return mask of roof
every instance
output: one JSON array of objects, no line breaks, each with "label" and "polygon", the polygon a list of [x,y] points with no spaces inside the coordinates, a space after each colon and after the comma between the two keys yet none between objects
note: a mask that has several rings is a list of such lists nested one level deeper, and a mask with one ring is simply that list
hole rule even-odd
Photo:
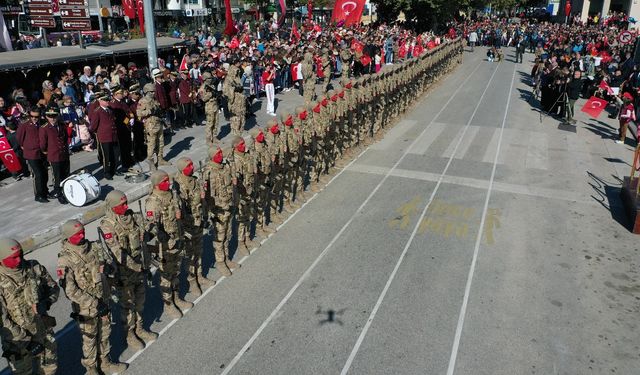
[{"label": "roof", "polygon": [[4,52],[0,53],[0,71],[25,69],[51,65],[67,64],[73,62],[91,60],[98,58],[106,54],[105,50],[96,50],[91,48],[83,49],[72,46],[63,46],[65,47],[46,48],[42,48]]},{"label": "roof", "polygon": [[[146,53],[147,49],[147,39],[143,38],[122,42],[113,42],[109,43],[93,44],[84,49],[74,46],[69,46],[13,51],[0,53],[0,71],[6,71],[19,70],[49,66],[68,64],[75,62],[88,61],[97,59],[106,56]],[[186,45],[189,42],[181,39],[165,37],[156,38],[158,50],[164,50]]]},{"label": "roof", "polygon": [[[112,42],[108,43],[92,44],[90,48],[93,48],[107,51],[117,56],[118,55],[140,53],[146,52],[147,48],[147,38],[142,38],[123,42]],[[189,43],[189,42],[182,39],[167,37],[156,37],[157,50],[164,50],[174,48],[174,46],[183,46]]]}]

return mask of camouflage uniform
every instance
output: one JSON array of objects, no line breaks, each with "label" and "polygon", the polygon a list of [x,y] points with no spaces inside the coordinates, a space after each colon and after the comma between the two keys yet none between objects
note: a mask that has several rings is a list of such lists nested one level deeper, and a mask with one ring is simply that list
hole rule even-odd
[{"label": "camouflage uniform", "polygon": [[207,205],[210,211],[215,229],[213,244],[216,267],[221,274],[225,276],[231,276],[230,269],[239,268],[240,266],[229,259],[229,242],[231,234],[231,222],[233,199],[233,181],[231,169],[227,160],[224,159],[224,154],[228,147],[227,145],[222,147],[212,148],[209,151],[210,160],[207,164],[203,173],[203,179],[208,190],[206,193]]},{"label": "camouflage uniform", "polygon": [[[164,142],[162,121],[159,116],[160,112],[160,106],[155,97],[155,86],[152,84],[146,84],[143,90],[145,95],[138,103],[136,114],[139,119],[143,122],[145,131],[147,146],[147,161],[154,170],[159,165],[167,165],[168,163],[163,157]],[[155,153],[157,161],[152,160]]]},{"label": "camouflage uniform", "polygon": [[332,61],[330,56],[328,50],[323,50],[323,55],[321,59],[322,68],[324,77],[323,82],[323,93],[325,93],[329,90],[329,86],[331,81],[332,71]]},{"label": "camouflage uniform", "polygon": [[165,306],[165,312],[175,318],[181,317],[183,311],[194,305],[179,297],[179,275],[183,257],[182,251],[184,244],[181,219],[183,214],[180,208],[180,203],[170,191],[161,190],[158,185],[169,177],[166,172],[160,170],[153,173],[151,177],[152,190],[145,202],[145,230],[155,236],[158,243],[160,262],[160,288]]},{"label": "camouflage uniform", "polygon": [[[38,374],[51,375],[56,374],[57,366],[57,344],[54,337],[55,320],[48,316],[47,312],[50,306],[57,301],[59,294],[59,289],[45,268],[35,260],[26,260],[22,258],[19,267],[11,269],[0,262],[0,313],[2,317],[2,328],[0,332],[2,343],[3,356],[7,359],[14,375],[31,375],[34,371]],[[21,246],[17,241],[9,239],[0,239],[0,259],[4,259],[22,250]]]},{"label": "camouflage uniform", "polygon": [[203,82],[199,90],[200,97],[204,103],[204,108],[206,117],[205,134],[205,138],[208,146],[211,147],[216,139],[218,132],[218,125],[219,121],[218,116],[219,109],[217,99],[214,94],[216,88],[212,86],[213,84],[213,80],[210,73],[206,72],[203,75]]},{"label": "camouflage uniform", "polygon": [[238,136],[243,131],[246,118],[246,102],[243,89],[239,75],[241,71],[235,66],[232,65],[229,70],[224,82],[224,89],[228,102],[228,107],[230,114],[230,123],[231,133]]},{"label": "camouflage uniform", "polygon": [[119,302],[121,307],[121,318],[126,334],[126,340],[129,347],[136,351],[142,349],[146,344],[157,339],[157,334],[144,329],[142,316],[144,308],[146,290],[144,272],[148,272],[143,262],[142,247],[144,238],[144,225],[142,217],[129,210],[121,215],[115,213],[112,208],[127,204],[127,197],[121,191],[113,190],[106,197],[105,217],[101,220],[100,227],[106,243],[113,255],[118,267],[118,287],[120,294]]},{"label": "camouflage uniform", "polygon": [[295,201],[294,203],[297,175],[298,165],[299,161],[300,141],[298,134],[295,130],[294,123],[296,123],[293,116],[284,110],[281,115],[281,124],[283,125],[282,140],[284,144],[284,163],[283,210],[289,213],[293,213],[299,206]]},{"label": "camouflage uniform", "polygon": [[[305,202],[307,198],[305,195],[305,185],[309,163],[311,156],[310,151],[311,153],[310,147],[312,139],[312,135],[310,127],[311,120],[310,117],[310,112],[304,107],[300,106],[296,108],[296,115],[294,119],[294,130],[300,144],[299,157],[296,173],[296,201]],[[307,105],[310,107],[312,102]]]},{"label": "camouflage uniform", "polygon": [[230,165],[233,178],[235,182],[236,197],[235,206],[237,208],[236,219],[238,226],[237,232],[238,248],[239,254],[243,256],[249,255],[250,249],[257,245],[250,239],[250,232],[252,215],[255,184],[255,179],[257,176],[257,172],[253,157],[249,154],[244,139],[236,135],[231,141],[233,152]]},{"label": "camouflage uniform", "polygon": [[250,153],[257,171],[256,184],[254,187],[254,196],[255,196],[253,213],[256,220],[256,235],[266,237],[268,234],[276,232],[267,225],[266,218],[267,202],[269,201],[270,191],[268,186],[272,163],[272,159],[265,138],[265,133],[269,131],[258,127],[253,127],[250,132],[253,142],[250,143],[251,147]]},{"label": "camouflage uniform", "polygon": [[344,46],[340,53],[340,57],[342,64],[342,69],[341,76],[344,77],[349,77],[349,73],[351,60],[353,57],[353,55],[346,45]]},{"label": "camouflage uniform", "polygon": [[270,213],[270,222],[276,224],[281,224],[284,220],[278,209],[280,204],[281,195],[284,187],[284,174],[286,173],[285,156],[286,145],[285,138],[278,123],[273,119],[268,121],[267,125],[269,130],[265,135],[266,144],[272,159],[271,173],[269,178],[271,190],[271,194],[269,199]]},{"label": "camouflage uniform", "polygon": [[304,54],[304,59],[301,65],[302,72],[303,78],[303,91],[304,103],[307,104],[314,100],[315,94],[315,90],[316,76],[315,72],[313,68],[313,55],[309,52]]},{"label": "camouflage uniform", "polygon": [[106,275],[107,271],[106,257],[99,245],[87,240],[83,240],[75,245],[70,238],[80,232],[84,233],[84,227],[78,220],[69,220],[62,226],[61,231],[63,237],[62,246],[58,261],[58,273],[62,275],[60,280],[65,294],[72,304],[72,315],[77,322],[82,335],[82,345],[83,357],[81,362],[89,374],[98,374],[98,364],[101,371],[107,373],[115,373],[124,371],[128,365],[113,363],[109,357],[111,349],[109,338],[111,333],[109,304],[111,299],[111,286]]},{"label": "camouflage uniform", "polygon": [[193,174],[193,163],[191,159],[184,157],[178,160],[176,164],[178,171],[175,176],[174,180],[176,185],[185,210],[182,220],[182,225],[184,236],[184,242],[185,258],[187,262],[188,270],[188,281],[190,285],[190,293],[197,295],[201,295],[203,287],[207,287],[212,284],[203,274],[202,264],[201,264],[203,244],[203,222],[206,218],[203,215],[203,201],[205,197],[201,182],[197,177],[185,174],[185,169],[189,169]]}]

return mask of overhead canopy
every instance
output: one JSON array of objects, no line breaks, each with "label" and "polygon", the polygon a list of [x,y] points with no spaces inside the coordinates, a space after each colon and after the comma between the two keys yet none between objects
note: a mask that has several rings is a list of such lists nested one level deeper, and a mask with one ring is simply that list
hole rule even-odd
[{"label": "overhead canopy", "polygon": [[[146,53],[147,49],[147,39],[145,38],[121,42],[116,42],[93,44],[90,46],[93,48],[107,51],[115,56],[121,55],[141,53]],[[189,42],[182,39],[167,37],[156,38],[157,50],[159,51],[186,46]]]},{"label": "overhead canopy", "polygon": [[[84,49],[77,46],[68,46],[4,52],[0,53],[0,72],[5,71],[12,71],[59,65],[70,64],[76,62],[89,61],[98,59],[107,56],[129,55],[147,52],[147,39],[135,39],[130,41],[93,44]],[[156,38],[158,51],[159,51],[185,46],[190,42],[180,39],[165,37]]]},{"label": "overhead canopy", "polygon": [[107,51],[90,48],[84,49],[72,46],[63,46],[65,47],[46,48],[42,48],[4,52],[0,53],[0,71],[13,71],[40,67],[45,66],[68,64],[75,62],[93,60],[101,57],[107,54]]}]

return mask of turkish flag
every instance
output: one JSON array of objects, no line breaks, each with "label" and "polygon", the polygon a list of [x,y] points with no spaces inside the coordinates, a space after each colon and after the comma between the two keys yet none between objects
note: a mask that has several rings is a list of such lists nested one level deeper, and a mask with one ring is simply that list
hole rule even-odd
[{"label": "turkish flag", "polygon": [[179,68],[179,72],[181,72],[185,70],[189,70],[188,66],[189,60],[189,56],[185,54],[182,59]]},{"label": "turkish flag", "polygon": [[136,14],[136,8],[135,1],[133,0],[122,0],[122,4],[123,12],[125,16],[129,17],[129,19],[134,19]]},{"label": "turkish flag", "polygon": [[232,12],[231,7],[230,0],[226,0],[224,1],[225,5],[225,14],[226,26],[224,30],[224,34],[227,35],[231,36],[235,35],[237,31],[234,25],[233,24]]},{"label": "turkish flag", "polygon": [[586,113],[590,116],[597,119],[602,112],[607,106],[607,101],[596,97],[592,96],[585,104],[582,108],[581,111]]},{"label": "turkish flag", "polygon": [[610,86],[609,87],[608,83],[604,80],[603,79],[599,85],[599,88],[605,90],[609,95],[613,95],[614,93]]},{"label": "turkish flag", "polygon": [[144,17],[143,0],[137,0],[137,10],[140,29],[140,30],[143,34],[145,30],[144,23]]},{"label": "turkish flag", "polygon": [[0,128],[0,158],[5,166],[10,172],[15,173],[20,172],[22,168],[21,164],[17,156],[10,145],[8,140],[5,136],[4,131]]},{"label": "turkish flag", "polygon": [[567,1],[565,5],[565,15],[568,16],[570,15],[571,9],[571,2],[569,1]]},{"label": "turkish flag", "polygon": [[295,20],[294,20],[292,25],[291,34],[291,40],[295,42],[296,44],[300,39],[301,37],[296,24]]},{"label": "turkish flag", "polygon": [[336,0],[333,12],[331,21],[335,23],[342,23],[346,26],[359,23],[365,6],[366,0]]}]

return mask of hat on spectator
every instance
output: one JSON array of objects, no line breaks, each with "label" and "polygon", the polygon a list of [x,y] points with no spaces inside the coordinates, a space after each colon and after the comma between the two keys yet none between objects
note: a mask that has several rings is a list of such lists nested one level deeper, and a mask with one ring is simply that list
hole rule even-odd
[{"label": "hat on spectator", "polygon": [[140,90],[140,85],[137,83],[134,84],[129,87],[129,91],[132,92],[136,92]]},{"label": "hat on spectator", "polygon": [[[175,77],[177,77],[179,75],[178,72],[174,71],[171,71],[170,74],[171,75]],[[185,71],[181,71],[181,73],[185,73]]]},{"label": "hat on spectator", "polygon": [[155,88],[154,84],[150,83],[148,83],[144,85],[143,90],[144,93],[153,92],[155,92]]},{"label": "hat on spectator", "polygon": [[152,71],[152,76],[155,77],[159,76],[163,73],[158,68],[154,68]]},{"label": "hat on spectator", "polygon": [[105,101],[109,101],[110,99],[110,95],[107,93],[103,92],[98,96],[98,100]]},{"label": "hat on spectator", "polygon": [[632,99],[633,101],[633,97],[629,92],[625,92],[623,95],[623,99],[626,99],[631,101]]},{"label": "hat on spectator", "polygon": [[123,92],[125,89],[119,85],[114,85],[111,89],[112,93],[115,94],[121,92]]},{"label": "hat on spectator", "polygon": [[56,106],[50,105],[46,110],[45,115],[50,116],[55,116],[59,115],[59,108]]}]

